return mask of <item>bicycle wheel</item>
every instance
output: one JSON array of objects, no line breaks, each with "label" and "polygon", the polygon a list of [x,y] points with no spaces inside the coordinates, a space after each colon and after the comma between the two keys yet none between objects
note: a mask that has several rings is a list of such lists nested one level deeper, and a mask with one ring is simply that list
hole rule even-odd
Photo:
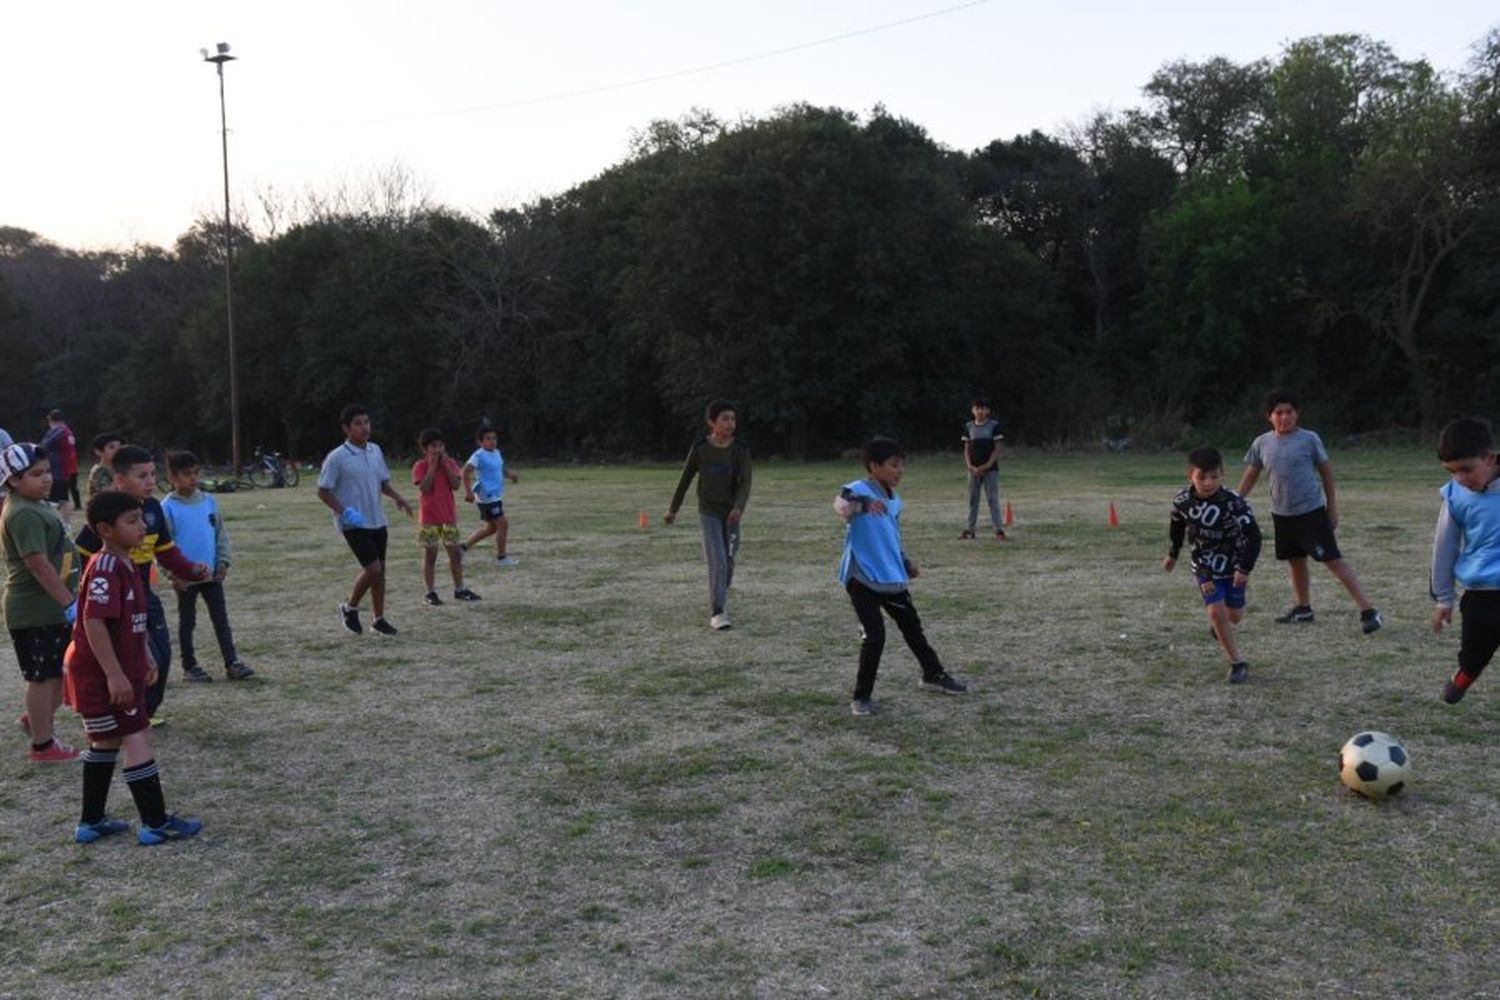
[{"label": "bicycle wheel", "polygon": [[248,469],[248,478],[254,487],[263,488],[270,488],[273,484],[273,478],[270,472],[263,463],[258,462]]},{"label": "bicycle wheel", "polygon": [[286,487],[294,487],[298,485],[300,477],[295,463],[291,462],[287,462],[283,464],[283,474]]}]

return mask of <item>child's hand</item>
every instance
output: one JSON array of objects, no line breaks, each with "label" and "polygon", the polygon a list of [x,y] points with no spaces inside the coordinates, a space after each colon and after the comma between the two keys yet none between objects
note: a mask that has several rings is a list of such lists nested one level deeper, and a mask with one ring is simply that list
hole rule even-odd
[{"label": "child's hand", "polygon": [[1171,556],[1166,556],[1162,562],[1162,569],[1167,572],[1171,572],[1175,567],[1177,560]]},{"label": "child's hand", "polygon": [[[134,699],[134,689],[122,671],[116,670],[112,672],[106,672],[106,677],[109,693],[109,703],[113,706],[124,707],[130,705]],[[148,685],[154,682],[155,669],[153,665],[148,676]]]},{"label": "child's hand", "polygon": [[907,565],[908,574],[909,578],[914,579],[918,578],[921,574],[918,565],[913,562],[908,562]]},{"label": "child's hand", "polygon": [[475,493],[470,489],[465,489],[465,502],[471,503],[475,502]]},{"label": "child's hand", "polygon": [[866,513],[878,515],[883,515],[887,513],[887,506],[883,500],[879,499],[871,499],[867,501],[865,508]]},{"label": "child's hand", "polygon": [[731,526],[739,524],[742,518],[742,512],[738,510],[731,510],[726,517],[727,524]]},{"label": "child's hand", "polygon": [[214,573],[214,580],[217,582],[221,582],[226,579],[229,571],[229,566],[226,564],[219,566]]},{"label": "child's hand", "polygon": [[148,668],[145,683],[148,688],[156,684],[159,677],[159,670],[154,661],[148,664]]},{"label": "child's hand", "polygon": [[1236,571],[1233,576],[1233,586],[1237,588],[1244,588],[1248,583],[1248,574],[1240,571]]},{"label": "child's hand", "polygon": [[413,510],[409,503],[400,497],[395,497],[396,506],[408,517],[413,517]]},{"label": "child's hand", "polygon": [[1445,624],[1451,624],[1453,617],[1453,609],[1450,607],[1444,607],[1438,606],[1434,611],[1432,619],[1432,628],[1435,633],[1440,633]]},{"label": "child's hand", "polygon": [[674,524],[677,514],[674,512],[669,512],[663,515],[663,522],[668,525]]},{"label": "child's hand", "polygon": [[212,570],[207,564],[199,562],[194,564],[192,576],[195,581],[206,581],[210,579],[212,575]]}]

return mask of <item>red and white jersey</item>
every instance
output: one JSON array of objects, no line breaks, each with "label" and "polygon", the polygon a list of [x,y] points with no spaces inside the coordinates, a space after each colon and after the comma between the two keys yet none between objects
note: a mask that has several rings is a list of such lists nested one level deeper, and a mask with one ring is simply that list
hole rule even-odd
[{"label": "red and white jersey", "polygon": [[125,675],[137,689],[143,691],[149,667],[146,639],[148,607],[145,588],[132,562],[104,551],[93,556],[85,568],[80,586],[79,609],[73,632],[73,648],[69,663],[70,682],[81,714],[88,714],[90,709],[109,706],[108,685],[102,668],[85,632],[85,622],[102,621],[107,625],[112,647]]}]

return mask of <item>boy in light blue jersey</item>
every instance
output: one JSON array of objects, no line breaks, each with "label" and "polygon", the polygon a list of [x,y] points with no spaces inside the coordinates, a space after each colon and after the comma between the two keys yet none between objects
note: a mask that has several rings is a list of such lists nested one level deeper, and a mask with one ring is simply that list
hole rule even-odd
[{"label": "boy in light blue jersey", "polygon": [[505,482],[519,483],[518,476],[507,468],[498,446],[498,432],[488,424],[480,426],[476,435],[478,446],[466,462],[462,471],[466,502],[475,503],[483,525],[459,546],[464,552],[485,538],[494,535],[496,542],[496,565],[504,567],[517,566],[519,561],[508,553],[508,517],[504,514],[503,497]]},{"label": "boy in light blue jersey", "polygon": [[1480,417],[1465,417],[1449,423],[1439,435],[1438,457],[1453,479],[1439,490],[1442,497],[1434,538],[1431,571],[1431,593],[1436,605],[1431,622],[1435,633],[1452,622],[1456,583],[1465,587],[1460,606],[1462,618],[1458,670],[1444,686],[1443,701],[1456,704],[1500,648],[1500,475],[1490,422]]},{"label": "boy in light blue jersey", "polygon": [[872,694],[886,635],[882,611],[893,619],[919,663],[922,674],[919,688],[947,694],[966,694],[967,687],[947,673],[926,638],[908,589],[908,582],[919,575],[917,566],[907,558],[901,543],[900,520],[903,504],[896,490],[904,474],[905,453],[897,442],[886,437],[872,438],[862,449],[862,461],[868,477],[845,485],[833,504],[837,514],[847,522],[845,547],[838,577],[849,595],[862,628],[862,641],[850,712],[856,716],[871,716],[875,711]]},{"label": "boy in light blue jersey", "polygon": [[1315,620],[1310,597],[1309,557],[1324,564],[1344,587],[1359,608],[1361,629],[1367,635],[1383,627],[1383,618],[1364,591],[1352,567],[1344,559],[1334,536],[1338,525],[1335,484],[1328,454],[1318,434],[1300,426],[1300,405],[1296,394],[1279,388],[1266,396],[1265,413],[1272,430],[1255,438],[1244,458],[1246,467],[1236,492],[1246,500],[1263,471],[1268,473],[1276,559],[1287,563],[1294,596],[1294,606],[1274,619],[1279,624],[1310,623]]},{"label": "boy in light blue jersey", "polygon": [[229,541],[217,500],[199,488],[201,463],[193,452],[173,451],[167,455],[168,476],[174,490],[161,503],[176,543],[186,557],[211,568],[212,577],[200,583],[172,578],[171,584],[176,592],[179,621],[179,643],[184,677],[190,681],[211,682],[212,676],[198,664],[193,639],[196,623],[196,606],[200,596],[207,607],[227,677],[231,680],[245,680],[254,675],[254,670],[241,661],[236,651],[227,611],[224,582],[229,573],[231,556]]}]

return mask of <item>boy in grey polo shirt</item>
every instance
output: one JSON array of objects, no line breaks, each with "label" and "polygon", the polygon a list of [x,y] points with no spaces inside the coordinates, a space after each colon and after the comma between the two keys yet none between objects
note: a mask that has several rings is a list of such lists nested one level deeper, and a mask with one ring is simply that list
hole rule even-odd
[{"label": "boy in grey polo shirt", "polygon": [[1246,467],[1237,492],[1246,498],[1263,470],[1268,470],[1276,559],[1287,562],[1294,594],[1294,606],[1274,620],[1279,623],[1311,623],[1315,618],[1310,602],[1310,577],[1307,558],[1323,563],[1343,585],[1360,610],[1361,629],[1366,635],[1380,629],[1384,620],[1365,594],[1353,569],[1343,559],[1334,536],[1338,521],[1335,485],[1327,452],[1318,434],[1299,426],[1300,406],[1296,395],[1280,388],[1269,393],[1264,410],[1273,429],[1256,437],[1245,456]]},{"label": "boy in grey polo shirt", "polygon": [[358,604],[368,590],[375,616],[371,627],[377,634],[394,637],[398,630],[385,619],[385,559],[387,543],[387,523],[381,503],[381,494],[391,497],[397,507],[410,517],[413,509],[390,485],[390,474],[380,447],[370,441],[371,425],[368,409],[358,404],[349,404],[339,418],[347,440],[328,454],[321,468],[318,484],[318,496],[334,513],[335,523],[362,567],[347,601],[338,605],[341,622],[349,632],[362,633]]}]

